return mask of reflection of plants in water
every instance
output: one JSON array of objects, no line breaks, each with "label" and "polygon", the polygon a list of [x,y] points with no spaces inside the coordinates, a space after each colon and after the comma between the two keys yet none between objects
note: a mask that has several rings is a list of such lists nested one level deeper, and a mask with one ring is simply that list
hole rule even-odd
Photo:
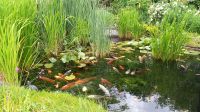
[{"label": "reflection of plants in water", "polygon": [[156,86],[155,91],[159,93],[160,95],[158,102],[161,105],[166,105],[170,104],[174,105],[174,108],[177,109],[188,109],[192,111],[196,111],[196,107],[198,103],[199,85],[200,84],[196,82],[200,79],[196,79],[191,73],[182,75],[181,72],[177,69],[177,65],[175,63],[173,64],[169,64],[168,66],[163,64],[155,63],[151,68],[152,72],[150,73],[148,78],[146,78],[147,82],[150,86],[151,83],[153,86]]}]

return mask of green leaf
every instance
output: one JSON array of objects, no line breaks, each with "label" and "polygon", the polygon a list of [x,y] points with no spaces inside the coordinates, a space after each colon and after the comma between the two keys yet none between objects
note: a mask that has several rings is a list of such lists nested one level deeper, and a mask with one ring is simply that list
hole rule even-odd
[{"label": "green leaf", "polygon": [[74,80],[76,78],[75,75],[71,74],[71,75],[65,77],[66,80]]},{"label": "green leaf", "polygon": [[51,63],[54,63],[58,60],[53,57],[52,57],[50,58],[49,59]]},{"label": "green leaf", "polygon": [[48,69],[53,67],[53,64],[51,63],[43,65],[46,67],[44,68],[48,68]]}]

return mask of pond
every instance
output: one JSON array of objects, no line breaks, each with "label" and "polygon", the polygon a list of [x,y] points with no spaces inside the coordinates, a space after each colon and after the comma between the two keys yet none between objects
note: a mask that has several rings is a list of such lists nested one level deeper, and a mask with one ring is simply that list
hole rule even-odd
[{"label": "pond", "polygon": [[[122,47],[129,50],[125,51],[117,48],[113,50],[109,58],[102,59],[98,59],[97,63],[86,67],[81,69],[73,66],[73,63],[69,64],[65,64],[58,62],[55,63],[54,68],[52,68],[52,73],[48,74],[46,69],[42,69],[44,72],[44,76],[54,79],[55,74],[62,73],[71,70],[78,77],[82,79],[90,77],[96,77],[96,79],[84,84],[75,86],[72,88],[65,91],[75,95],[83,96],[93,96],[97,101],[102,103],[109,111],[114,112],[180,112],[196,112],[200,111],[200,64],[198,56],[184,56],[183,60],[179,59],[177,62],[173,62],[165,63],[152,59],[150,54],[144,54],[140,53],[137,49],[133,48],[134,52],[130,50],[129,46]],[[56,88],[54,85],[39,79],[35,78],[39,72],[41,72],[41,68],[38,68],[30,72],[31,76],[35,73],[34,77],[29,77],[27,80],[31,81],[35,85],[41,90],[54,91],[60,91],[59,87]],[[99,84],[103,85],[110,91],[111,97],[104,96],[105,93],[99,88]],[[142,63],[138,58],[138,56],[142,56],[145,55],[145,59]],[[83,86],[87,88],[87,92],[83,92],[82,90]],[[109,62],[110,57],[117,59]],[[65,82],[61,82],[61,87],[67,83]]]}]

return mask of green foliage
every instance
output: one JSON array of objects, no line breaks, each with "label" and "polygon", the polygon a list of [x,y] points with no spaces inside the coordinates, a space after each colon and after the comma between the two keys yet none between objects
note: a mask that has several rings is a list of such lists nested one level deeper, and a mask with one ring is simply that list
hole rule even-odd
[{"label": "green foliage", "polygon": [[[66,13],[67,16],[69,17],[73,16],[75,18],[76,22],[75,23],[77,24],[73,25],[69,21],[67,25],[68,33],[72,33],[72,35],[71,40],[75,40],[82,43],[82,41],[86,42],[89,40],[90,45],[91,45],[94,55],[99,56],[103,56],[110,52],[110,40],[105,33],[105,29],[108,25],[106,21],[105,15],[107,15],[106,11],[103,10],[101,11],[97,8],[98,0],[65,0],[64,2],[64,6]],[[87,32],[83,32],[88,30],[89,27],[89,31]],[[89,35],[87,34],[88,32],[89,34]],[[85,36],[88,35],[88,37]]]},{"label": "green foliage", "polygon": [[143,27],[141,23],[140,22],[140,17],[138,11],[135,9],[123,9],[118,15],[119,20],[118,21],[118,25],[119,33],[121,38],[133,38],[133,37],[137,39],[143,32]]},{"label": "green foliage", "polygon": [[12,86],[8,87],[1,87],[0,90],[0,107],[1,105],[0,111],[3,112],[3,111],[6,112],[95,112],[105,112],[105,110],[101,106],[96,104],[95,102],[79,97],[78,98],[68,94],[64,93],[54,93],[46,92],[42,91],[40,92],[29,90],[23,88]]},{"label": "green foliage", "polygon": [[185,15],[183,19],[178,21],[176,17],[174,17],[172,22],[170,22],[171,18],[170,19],[168,15],[166,15],[163,20],[160,27],[160,33],[154,36],[153,35],[153,40],[151,45],[152,47],[152,51],[153,57],[157,59],[161,59],[163,61],[172,61],[178,58],[181,53],[184,46],[187,41],[187,38],[185,34],[184,35],[184,30],[186,26],[186,23],[188,19],[187,15]]},{"label": "green foliage", "polygon": [[19,78],[16,68],[20,68],[21,70],[31,68],[34,63],[37,56],[37,52],[36,45],[37,40],[36,35],[37,35],[37,31],[34,19],[35,19],[36,13],[36,2],[33,0],[28,1],[26,0],[1,0],[0,3],[1,6],[0,11],[1,11],[0,16],[0,46],[1,44],[0,53],[0,67],[0,71],[3,75],[5,79],[6,83],[17,85],[19,84],[18,78]]},{"label": "green foliage", "polygon": [[110,52],[111,44],[111,42],[106,33],[106,29],[109,25],[107,21],[105,20],[108,20],[108,16],[106,12],[108,11],[105,10],[96,10],[93,16],[94,19],[90,20],[89,24],[90,22],[91,24],[90,23],[91,33],[90,31],[91,35],[90,36],[92,49],[93,50],[93,54],[98,57],[102,57],[106,55]]},{"label": "green foliage", "polygon": [[73,27],[72,28],[71,33],[70,31],[70,36],[72,40],[69,40],[76,45],[86,45],[90,42],[89,37],[89,31],[90,31],[88,22],[80,18],[73,18],[75,19],[71,21]]},{"label": "green foliage", "polygon": [[138,11],[141,15],[142,20],[145,20],[143,21],[147,20],[148,14],[148,10],[150,3],[151,5],[151,0],[113,0],[111,7],[112,9],[111,11],[115,14],[119,13],[121,9],[128,7],[134,8],[138,10]]},{"label": "green foliage", "polygon": [[43,39],[45,46],[45,51],[47,55],[49,55],[53,53],[54,55],[58,55],[59,52],[62,47],[63,46],[61,46],[64,39],[66,29],[65,14],[63,8],[63,4],[62,0],[58,1],[55,0],[51,1],[42,1],[40,4],[40,9],[39,9],[42,14],[42,20],[44,25],[45,31],[43,32],[43,36],[45,36],[44,41]]}]

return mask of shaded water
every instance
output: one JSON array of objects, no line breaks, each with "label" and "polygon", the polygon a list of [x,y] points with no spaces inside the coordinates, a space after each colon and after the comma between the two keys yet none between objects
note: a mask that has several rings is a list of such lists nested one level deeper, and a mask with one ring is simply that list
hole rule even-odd
[{"label": "shaded water", "polygon": [[[100,78],[106,79],[113,83],[114,87],[109,88],[113,98],[112,100],[106,100],[108,110],[114,112],[175,112],[184,112],[182,111],[196,112],[200,111],[200,76],[196,75],[200,73],[200,63],[196,59],[196,57],[187,57],[184,59],[188,61],[182,61],[175,63],[160,63],[162,62],[152,60],[149,56],[145,63],[139,63],[138,58],[139,53],[122,53],[127,57],[116,61],[112,65],[108,65],[104,59],[99,60],[98,65],[90,66],[86,69],[81,69],[77,70],[76,68],[72,69],[73,72],[79,72],[82,74],[78,77],[84,78],[87,77],[98,76],[97,80],[92,81],[87,84],[79,86],[67,91],[73,94],[78,95],[90,95],[92,94],[103,95],[105,94],[97,87],[100,82]],[[50,90],[58,90],[53,86],[38,80],[32,82],[41,89]],[[60,72],[64,72],[69,70],[68,65],[62,65],[58,64],[57,69],[55,66],[55,74]],[[114,71],[112,67],[117,67],[122,64],[126,70],[120,72],[120,74]],[[125,72],[129,69],[137,71],[135,75],[126,75]],[[85,85],[88,89],[88,93],[82,93],[81,88]],[[186,70],[180,66],[184,65],[188,69]]]}]

